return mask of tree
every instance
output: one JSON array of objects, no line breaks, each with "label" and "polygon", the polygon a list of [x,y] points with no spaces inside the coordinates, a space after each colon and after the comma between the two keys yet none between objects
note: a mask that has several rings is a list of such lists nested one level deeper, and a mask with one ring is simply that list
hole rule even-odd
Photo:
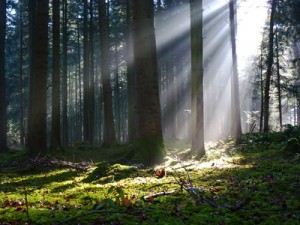
[{"label": "tree", "polygon": [[88,2],[87,0],[83,0],[83,125],[84,141],[89,141],[90,133],[90,128],[89,130],[90,125],[89,110],[89,87],[90,89],[89,80],[89,54],[88,33]]},{"label": "tree", "polygon": [[63,146],[67,146],[68,144],[68,111],[67,113],[68,107],[68,25],[67,27],[68,21],[68,5],[67,0],[63,0],[63,48],[63,54],[62,84],[62,142]]},{"label": "tree", "polygon": [[53,26],[52,33],[53,31],[52,40],[52,96],[52,111],[51,134],[51,149],[56,150],[61,147],[61,134],[60,129],[61,131],[60,122],[60,0],[53,0]]},{"label": "tree", "polygon": [[152,0],[133,0],[133,37],[134,55],[136,79],[136,137],[135,144],[136,154],[141,154],[145,163],[150,165],[155,163],[161,161],[165,153],[163,145],[163,140],[161,122],[161,112],[159,99],[158,70],[156,50],[156,43],[154,29],[154,6]]},{"label": "tree", "polygon": [[104,137],[103,144],[107,146],[111,146],[116,140],[114,125],[113,113],[112,104],[112,89],[110,81],[109,60],[109,35],[108,12],[107,3],[103,0],[99,0],[99,12],[100,20],[99,24],[100,34],[101,56],[101,70],[103,89],[104,114]]},{"label": "tree", "polygon": [[6,151],[7,147],[7,130],[6,111],[6,92],[5,65],[5,48],[6,26],[6,2],[7,1],[4,0],[0,1],[0,153],[4,153]]},{"label": "tree", "polygon": [[236,0],[230,0],[229,4],[229,8],[230,14],[229,12],[230,22],[230,35],[231,39],[232,59],[232,79],[231,85],[232,83],[231,92],[231,100],[232,98],[231,105],[232,114],[231,121],[231,132],[233,137],[234,137],[237,144],[240,143],[241,139],[242,132],[241,127],[240,104],[239,95],[239,89],[238,76],[237,63],[236,42],[236,16],[235,18],[236,12]]},{"label": "tree", "polygon": [[133,47],[132,26],[132,1],[130,0],[126,0],[127,6],[126,16],[127,24],[127,58],[126,56],[127,64],[127,80],[128,102],[128,142],[132,144],[134,142],[135,136],[135,126],[136,128],[135,120],[136,116],[135,111],[135,85],[136,79],[134,70]]},{"label": "tree", "polygon": [[19,0],[19,48],[19,99],[20,105],[19,103],[20,115],[20,120],[19,124],[20,130],[20,142],[21,148],[24,148],[25,142],[25,135],[24,116],[24,82],[23,63],[24,54],[23,47],[23,1],[21,0]]},{"label": "tree", "polygon": [[203,17],[202,0],[191,0],[190,3],[191,30],[191,78],[192,88],[191,111],[192,125],[191,129],[192,145],[192,152],[196,153],[197,157],[202,157],[205,155],[204,138],[204,113],[203,90],[203,36],[202,32],[203,26]]},{"label": "tree", "polygon": [[279,32],[276,28],[276,37],[275,41],[276,49],[276,66],[277,80],[277,84],[278,94],[277,92],[278,98],[278,102],[279,120],[280,129],[281,131],[283,126],[282,113],[282,106],[281,83],[280,65],[280,62],[279,57],[280,59],[279,50]]},{"label": "tree", "polygon": [[268,133],[269,129],[269,114],[270,114],[269,110],[270,104],[269,106],[270,94],[270,87],[272,71],[272,68],[274,60],[274,23],[275,13],[277,2],[277,0],[273,0],[271,3],[271,9],[270,20],[269,29],[268,50],[267,65],[266,78],[264,90],[264,127],[263,131]]},{"label": "tree", "polygon": [[35,63],[31,63],[32,67],[30,77],[30,96],[29,103],[28,136],[28,147],[31,155],[36,155],[47,148],[47,135],[46,118],[47,112],[46,108],[47,92],[47,77],[48,55],[48,14],[49,0],[36,0],[36,7],[31,9],[33,14],[36,20],[31,21],[36,25],[36,33],[34,28],[31,33],[32,37],[34,45],[29,46],[32,48],[33,53],[31,56],[31,60]]},{"label": "tree", "polygon": [[94,143],[94,130],[95,124],[94,126],[95,118],[95,114],[94,116],[95,111],[95,107],[94,105],[95,101],[94,94],[95,96],[94,85],[95,80],[94,77],[94,37],[93,39],[94,33],[94,23],[93,4],[94,0],[90,0],[90,11],[89,32],[89,66],[89,84],[90,84],[88,97],[88,101],[89,107],[88,106],[89,112],[89,143],[92,144]]}]

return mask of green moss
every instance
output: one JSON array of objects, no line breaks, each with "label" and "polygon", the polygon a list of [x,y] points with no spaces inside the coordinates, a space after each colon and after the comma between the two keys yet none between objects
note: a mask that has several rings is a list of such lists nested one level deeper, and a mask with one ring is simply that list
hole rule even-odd
[{"label": "green moss", "polygon": [[146,165],[154,165],[163,162],[164,158],[166,155],[166,153],[163,141],[161,137],[147,137],[145,138],[141,138],[136,140],[133,146],[133,147],[135,154],[134,160],[137,161],[144,163]]},{"label": "green moss", "polygon": [[[267,136],[258,134],[248,136],[243,144],[233,149],[231,142],[225,141],[209,145],[206,161],[201,162],[192,160],[158,165],[167,168],[167,176],[160,179],[156,178],[153,169],[131,165],[115,164],[116,156],[121,157],[129,151],[129,146],[123,147],[85,149],[77,151],[68,148],[62,157],[72,159],[71,153],[74,152],[75,162],[81,158],[86,161],[91,157],[100,161],[95,163],[86,171],[77,171],[73,169],[64,169],[52,167],[35,167],[24,172],[22,167],[0,168],[0,223],[25,224],[28,220],[25,199],[27,199],[31,224],[55,224],[72,217],[83,215],[65,224],[93,224],[100,220],[105,224],[172,224],[176,225],[189,224],[282,224],[300,224],[299,206],[300,208],[299,183],[300,158],[293,154],[286,156],[282,151],[282,141],[287,134],[276,133]],[[149,160],[153,155],[151,150],[160,145],[160,140],[141,140],[135,146],[137,157],[140,161]],[[187,182],[187,172],[191,178],[194,186],[202,190],[197,196],[202,200],[198,202],[185,191],[180,191],[180,187],[174,178]],[[173,155],[183,156],[189,146],[179,141],[166,143]],[[115,203],[115,208],[108,208],[100,210],[96,214],[84,215],[105,199],[112,199]],[[130,201],[130,206],[125,206],[117,201],[119,193],[107,191],[111,188],[116,191],[119,187],[124,193],[124,197]],[[143,196],[175,190],[173,194],[158,197],[149,202],[143,200]]]}]

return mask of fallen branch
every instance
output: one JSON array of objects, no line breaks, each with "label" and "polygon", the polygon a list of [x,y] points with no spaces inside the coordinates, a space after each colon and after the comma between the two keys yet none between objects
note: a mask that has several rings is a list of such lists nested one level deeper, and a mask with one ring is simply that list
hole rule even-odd
[{"label": "fallen branch", "polygon": [[174,189],[173,191],[164,192],[166,191],[156,193],[151,195],[145,196],[143,198],[144,201],[148,201],[150,202],[155,198],[161,196],[170,195],[176,192]]}]

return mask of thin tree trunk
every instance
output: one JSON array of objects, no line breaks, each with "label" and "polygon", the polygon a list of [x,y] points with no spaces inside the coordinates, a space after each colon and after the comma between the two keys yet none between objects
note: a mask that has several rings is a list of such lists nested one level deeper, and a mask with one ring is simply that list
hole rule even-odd
[{"label": "thin tree trunk", "polygon": [[116,43],[115,48],[115,89],[114,93],[115,103],[115,109],[116,127],[116,133],[118,141],[122,140],[121,139],[121,124],[120,107],[120,98],[119,83],[119,67],[118,63],[119,59],[118,54],[118,47]]},{"label": "thin tree trunk", "polygon": [[279,45],[278,36],[278,32],[276,29],[276,43],[275,41],[276,47],[276,64],[277,76],[277,80],[278,98],[278,102],[279,120],[280,130],[282,130],[282,125],[283,127],[282,120],[282,106],[281,89],[281,80],[280,69],[279,52]]},{"label": "thin tree trunk", "polygon": [[260,64],[260,79],[261,95],[261,103],[260,120],[260,132],[264,131],[263,130],[263,117],[264,101],[264,93],[263,76],[263,61],[262,50],[263,50],[261,46]]},{"label": "thin tree trunk", "polygon": [[24,120],[24,83],[23,64],[23,54],[24,56],[23,47],[23,22],[22,24],[23,18],[23,1],[21,0],[19,0],[19,15],[20,13],[19,22],[19,49],[20,47],[19,54],[19,95],[20,106],[19,104],[20,110],[20,142],[21,148],[24,148],[25,143],[25,139]]},{"label": "thin tree trunk", "polygon": [[[78,85],[79,93],[78,116],[78,136],[79,140],[77,141],[82,141],[83,129],[83,119],[82,100],[82,78],[81,61],[81,57],[80,38],[80,33],[79,24],[79,20],[77,20],[77,56],[78,74]],[[79,9],[78,10],[79,12]]]},{"label": "thin tree trunk", "polygon": [[2,0],[1,2],[0,0],[0,153],[2,153],[6,152],[7,148],[7,127],[6,108],[6,92],[5,65],[5,48],[6,26],[6,0]]},{"label": "thin tree trunk", "polygon": [[132,31],[132,21],[131,17],[132,13],[131,12],[132,4],[131,0],[127,0],[127,12],[126,10],[127,18],[127,60],[127,79],[128,101],[128,143],[133,143],[133,142],[135,138],[135,130],[136,124],[135,117],[136,119],[135,112],[135,84],[136,80],[134,70],[133,48]]},{"label": "thin tree trunk", "polygon": [[89,118],[89,103],[88,105],[89,99],[89,87],[90,89],[89,82],[89,47],[88,26],[88,4],[87,0],[83,0],[84,7],[83,12],[83,61],[84,59],[83,66],[83,117],[83,126],[84,140],[85,142],[89,141],[90,134],[89,131],[90,133],[89,125],[90,127]]},{"label": "thin tree trunk", "polygon": [[240,106],[239,93],[239,87],[238,76],[237,63],[236,42],[236,16],[235,18],[236,12],[236,0],[230,0],[229,4],[230,16],[230,32],[232,52],[232,74],[231,85],[232,83],[231,92],[231,100],[232,98],[231,105],[232,114],[231,123],[231,130],[232,135],[235,139],[236,144],[240,143],[241,139],[242,132],[241,125]]},{"label": "thin tree trunk", "polygon": [[191,130],[192,134],[192,147],[191,151],[196,154],[199,158],[205,156],[204,137],[204,113],[203,90],[203,36],[202,32],[203,26],[203,13],[202,0],[190,0],[190,6],[191,28],[191,74],[192,88],[191,111],[192,115],[191,116],[193,125]]},{"label": "thin tree trunk", "polygon": [[56,150],[60,149],[61,145],[60,112],[60,0],[53,0],[53,26],[52,33],[53,31],[52,40],[52,96],[52,112],[51,135],[51,146],[50,146],[52,150]]},{"label": "thin tree trunk", "polygon": [[103,144],[107,146],[111,146],[116,140],[115,134],[114,123],[112,103],[112,89],[110,80],[109,61],[109,31],[107,3],[105,3],[105,0],[99,0],[99,9],[100,23],[99,21],[101,52],[101,69],[103,88],[104,113],[104,137]]},{"label": "thin tree trunk", "polygon": [[64,146],[68,146],[68,95],[68,54],[67,50],[68,48],[67,43],[68,39],[67,28],[68,17],[67,15],[68,9],[67,4],[67,0],[64,0],[63,3],[63,61],[62,82],[62,145]]},{"label": "thin tree trunk", "polygon": [[271,4],[272,4],[271,11],[269,29],[269,40],[267,64],[266,81],[265,80],[264,97],[264,132],[268,132],[269,130],[269,120],[270,112],[269,108],[270,94],[270,86],[272,73],[272,69],[274,58],[274,18],[277,2],[277,0],[273,0]]},{"label": "thin tree trunk", "polygon": [[94,138],[95,120],[95,111],[94,113],[95,108],[94,103],[95,105],[95,101],[94,94],[95,96],[94,85],[94,42],[93,37],[94,33],[93,22],[94,24],[93,13],[93,0],[90,0],[90,14],[89,33],[89,48],[90,46],[89,55],[90,53],[89,62],[89,95],[88,99],[89,105],[88,110],[89,108],[89,143],[92,144],[94,143]]},{"label": "thin tree trunk", "polygon": [[[35,58],[36,60],[35,52],[36,36],[36,0],[31,0],[33,1],[28,1],[28,14],[29,26],[29,56],[30,60],[29,77],[29,104],[30,106],[30,102],[33,97],[33,91],[31,91],[33,84],[33,79],[32,74],[34,73],[35,67]],[[26,146],[28,148],[29,129],[28,124],[31,124],[32,116],[32,109],[29,105],[28,108],[28,116],[27,125]]]}]

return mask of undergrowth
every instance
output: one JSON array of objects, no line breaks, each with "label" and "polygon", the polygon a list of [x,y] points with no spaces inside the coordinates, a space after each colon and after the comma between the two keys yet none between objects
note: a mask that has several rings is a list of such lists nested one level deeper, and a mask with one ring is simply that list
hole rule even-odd
[{"label": "undergrowth", "polygon": [[[89,167],[83,170],[76,167],[44,166],[9,166],[9,161],[21,161],[25,157],[20,153],[11,153],[2,157],[2,162],[6,161],[5,167],[0,166],[0,224],[29,224],[33,225],[42,224],[75,224],[79,225],[102,224],[175,224],[214,224],[218,225],[229,224],[300,224],[300,178],[300,157],[298,153],[288,150],[289,140],[294,138],[298,139],[298,128],[290,127],[285,132],[279,133],[245,135],[242,144],[235,147],[233,141],[229,140],[212,143],[206,146],[207,154],[200,162],[187,157],[189,148],[188,144],[178,141],[166,141],[168,153],[164,164],[159,165],[155,168],[148,168],[143,165],[129,162],[125,164],[115,163],[117,158],[121,158],[126,154],[127,150],[117,146],[115,150],[110,150],[98,148],[67,149],[60,159],[76,162],[85,161],[89,162]],[[155,169],[164,168],[167,175],[160,178],[155,175]]]}]

